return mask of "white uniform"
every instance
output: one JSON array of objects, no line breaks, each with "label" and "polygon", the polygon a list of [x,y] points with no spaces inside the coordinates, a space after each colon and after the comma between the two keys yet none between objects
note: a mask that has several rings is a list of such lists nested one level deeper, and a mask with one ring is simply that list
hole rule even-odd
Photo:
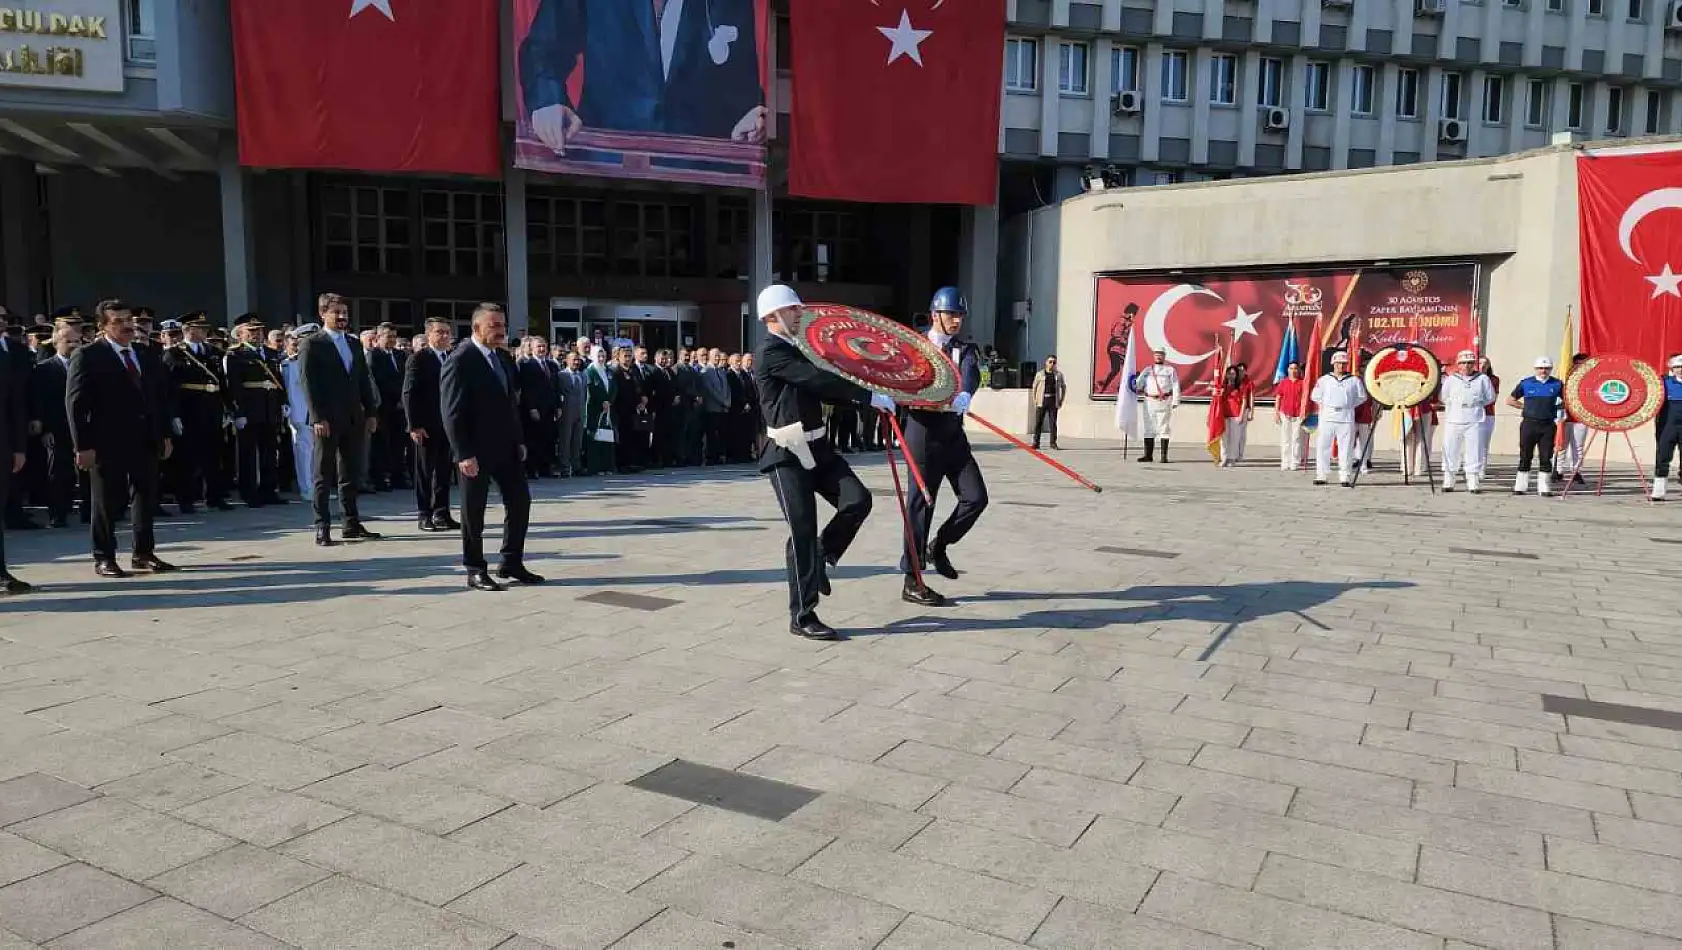
[{"label": "white uniform", "polygon": [[1579,471],[1583,462],[1583,455],[1589,430],[1587,424],[1566,419],[1562,424],[1565,428],[1566,439],[1565,444],[1554,464],[1554,471],[1562,476],[1568,476]]},{"label": "white uniform", "polygon": [[308,419],[307,402],[301,375],[301,361],[293,356],[282,363],[282,374],[287,396],[287,419],[291,432],[294,463],[300,491],[308,492],[314,478],[313,453],[315,440]]},{"label": "white uniform", "polygon": [[1168,439],[1170,434],[1172,411],[1180,402],[1180,389],[1176,371],[1172,366],[1151,364],[1138,371],[1133,384],[1134,391],[1140,395],[1141,413],[1143,421],[1143,437],[1147,439]]},{"label": "white uniform", "polygon": [[1476,492],[1485,467],[1487,442],[1482,432],[1487,415],[1485,407],[1494,403],[1497,397],[1489,378],[1482,374],[1466,376],[1457,373],[1443,378],[1440,393],[1442,404],[1444,489],[1451,489],[1457,474],[1463,471],[1470,489]]},{"label": "white uniform", "polygon": [[[1432,413],[1422,408],[1419,418],[1413,418],[1409,415],[1404,415],[1405,433],[1403,451],[1408,464],[1408,470],[1415,474],[1425,473],[1429,466],[1429,449],[1435,434],[1436,427],[1432,421]],[[1399,408],[1392,411],[1408,414],[1411,410]]]},{"label": "white uniform", "polygon": [[1311,398],[1319,407],[1319,423],[1317,434],[1316,481],[1324,482],[1329,476],[1332,448],[1335,441],[1339,457],[1339,477],[1342,484],[1350,484],[1355,450],[1355,410],[1367,400],[1367,393],[1359,377],[1351,374],[1339,379],[1335,375],[1327,374],[1316,381]]}]

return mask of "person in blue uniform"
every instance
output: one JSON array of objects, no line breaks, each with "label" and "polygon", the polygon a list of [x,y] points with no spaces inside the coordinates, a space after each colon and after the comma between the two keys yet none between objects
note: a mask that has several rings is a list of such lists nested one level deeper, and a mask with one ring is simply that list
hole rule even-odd
[{"label": "person in blue uniform", "polygon": [[[948,548],[964,538],[988,505],[987,489],[963,426],[963,418],[981,381],[979,349],[962,334],[962,323],[967,314],[967,302],[955,286],[939,288],[931,301],[929,339],[952,360],[958,371],[958,390],[947,410],[909,409],[904,425],[905,450],[920,469],[931,498],[925,501],[920,492],[910,492],[908,505],[913,537],[902,555],[900,568],[905,577],[902,600],[922,606],[944,606],[946,598],[923,584],[912,568],[914,558],[950,580],[960,576],[948,557]],[[950,484],[958,499],[954,510],[932,537],[933,505],[943,481]]]},{"label": "person in blue uniform", "polygon": [[1520,382],[1512,391],[1506,401],[1509,406],[1522,411],[1520,433],[1518,470],[1513,494],[1523,494],[1527,489],[1533,459],[1537,460],[1540,468],[1537,481],[1537,494],[1543,496],[1551,495],[1552,456],[1557,425],[1563,414],[1563,383],[1551,375],[1552,361],[1546,357],[1540,357],[1533,363],[1534,373]]},{"label": "person in blue uniform", "polygon": [[1663,381],[1664,397],[1655,420],[1657,429],[1657,455],[1655,463],[1651,500],[1662,502],[1665,498],[1671,459],[1682,446],[1682,354],[1671,355],[1668,361],[1668,374]]}]

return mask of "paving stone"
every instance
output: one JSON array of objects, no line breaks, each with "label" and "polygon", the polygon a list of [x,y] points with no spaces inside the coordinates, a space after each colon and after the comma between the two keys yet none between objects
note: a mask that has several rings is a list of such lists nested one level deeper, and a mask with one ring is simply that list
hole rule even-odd
[{"label": "paving stone", "polygon": [[1367,729],[1361,741],[1363,747],[1424,757],[1428,757],[1499,769],[1516,769],[1517,753],[1513,747],[1470,739],[1460,739],[1433,733],[1392,729],[1374,726]]},{"label": "paving stone", "polygon": [[694,803],[670,796],[613,783],[600,783],[545,810],[549,813],[598,824],[618,827],[639,835],[646,833],[697,807]]},{"label": "paving stone", "polygon": [[379,724],[361,723],[317,735],[303,741],[305,745],[318,750],[343,756],[387,768],[397,768],[422,757],[451,747],[450,743]]},{"label": "paving stone", "polygon": [[1127,756],[1118,756],[1113,753],[1071,743],[1018,735],[1012,736],[992,751],[993,757],[1116,783],[1126,783],[1143,763],[1143,759]]},{"label": "paving stone", "polygon": [[1075,851],[1103,856],[1107,859],[1171,871],[1181,875],[1248,890],[1262,865],[1266,852],[1239,843],[1103,817],[1099,817],[1074,846]]},{"label": "paving stone", "polygon": [[1074,809],[1085,809],[1145,824],[1159,825],[1172,808],[1176,798],[1170,794],[1036,767],[1009,789],[1010,795]]},{"label": "paving stone", "polygon": [[179,809],[175,813],[182,819],[261,847],[270,847],[336,821],[350,814],[346,810],[305,797],[252,784]]},{"label": "paving stone", "polygon": [[1309,737],[1265,729],[1254,729],[1245,740],[1243,748],[1251,751],[1320,763],[1337,767],[1443,784],[1453,784],[1454,762],[1446,758],[1383,750],[1369,746],[1327,742]]},{"label": "paving stone", "polygon": [[166,765],[101,786],[97,789],[100,793],[129,801],[154,810],[167,811],[186,806],[246,785],[246,780],[187,763],[172,762]]},{"label": "paving stone", "polygon": [[334,876],[244,916],[239,922],[304,950],[387,950],[398,946],[410,950],[489,950],[507,939],[509,932],[398,896],[390,892],[340,876]]},{"label": "paving stone", "polygon": [[1322,910],[1264,895],[1227,888],[1165,873],[1147,896],[1138,912],[1189,928],[1207,931],[1224,937],[1271,948],[1370,948],[1436,950],[1441,944],[1435,937],[1327,910]]},{"label": "paving stone", "polygon": [[233,845],[232,839],[113,798],[100,798],[11,826],[10,832],[132,880],[142,880]]},{"label": "paving stone", "polygon": [[359,812],[384,818],[435,834],[446,834],[505,808],[508,802],[445,784],[425,777],[383,769],[376,766],[368,766],[301,788],[300,794]]},{"label": "paving stone", "polygon": [[0,926],[28,940],[42,943],[147,901],[156,896],[152,891],[84,864],[71,863],[0,889]]},{"label": "paving stone", "polygon": [[1423,885],[1484,897],[1488,899],[1674,938],[1682,936],[1682,904],[1674,896],[1555,872],[1508,868],[1468,855],[1425,848],[1420,857],[1418,880]]},{"label": "paving stone", "polygon": [[780,747],[742,767],[743,772],[828,792],[833,791],[902,809],[915,809],[937,794],[946,783],[942,780],[787,747]]},{"label": "paving stone", "polygon": [[1682,895],[1682,860],[1561,838],[1552,838],[1548,841],[1547,862],[1548,870]]},{"label": "paving stone", "polygon": [[488,852],[560,870],[568,870],[589,881],[618,890],[629,890],[684,859],[686,852],[615,827],[599,825],[518,804],[455,832],[448,839]]},{"label": "paving stone", "polygon": [[669,762],[673,756],[608,743],[588,738],[535,733],[526,733],[484,744],[479,750],[490,754],[539,763],[556,768],[584,773],[606,781],[627,782]]},{"label": "paving stone", "polygon": [[771,821],[703,805],[694,808],[653,830],[644,838],[687,851],[710,855],[750,868],[776,874],[787,874],[829,844],[832,838]]},{"label": "paving stone", "polygon": [[98,796],[93,791],[47,775],[32,773],[0,782],[0,825],[7,825],[72,806]]},{"label": "paving stone", "polygon": [[885,851],[895,850],[934,819],[930,816],[905,811],[840,794],[831,793],[822,796],[788,816],[783,823],[839,838],[845,841]]},{"label": "paving stone", "polygon": [[938,820],[905,844],[897,853],[1020,884],[1046,892],[1073,896],[1131,912],[1157,877],[1155,869],[1142,866],[1135,856],[1093,848],[1068,850],[953,821]]},{"label": "paving stone", "polygon": [[1682,950],[1682,942],[1640,932],[1561,916],[1555,916],[1555,932],[1558,950]]},{"label": "paving stone", "polygon": [[1522,772],[1463,765],[1457,770],[1456,785],[1461,788],[1622,816],[1630,816],[1632,811],[1627,792],[1619,789]]},{"label": "paving stone", "polygon": [[1413,783],[1409,780],[1265,753],[1209,745],[1202,748],[1192,763],[1193,767],[1246,776],[1285,785],[1335,790],[1351,796],[1398,805],[1411,803]]},{"label": "paving stone", "polygon": [[1289,805],[1295,790],[1289,786],[1202,769],[1148,760],[1131,781],[1133,785],[1188,797],[1204,797],[1242,805],[1247,808],[1283,814]]},{"label": "paving stone", "polygon": [[[736,950],[793,950],[788,945],[763,935],[753,934],[698,918],[673,909],[666,909],[612,946],[614,950],[673,950],[677,948],[732,948]],[[505,950],[518,950],[508,946]]]},{"label": "paving stone", "polygon": [[661,909],[660,905],[577,880],[563,873],[531,866],[522,866],[454,901],[448,909],[558,947],[605,948],[653,918]]},{"label": "paving stone", "polygon": [[1669,825],[1602,815],[1593,817],[1599,843],[1630,850],[1682,858],[1682,828]]},{"label": "paving stone", "polygon": [[330,872],[304,864],[283,855],[242,844],[211,855],[150,879],[146,884],[162,892],[226,918],[236,918],[328,877]]},{"label": "paving stone", "polygon": [[518,865],[517,861],[490,854],[455,841],[429,835],[404,826],[360,815],[347,818],[290,841],[279,847],[285,854],[432,904],[443,905]]},{"label": "paving stone", "polygon": [[286,950],[286,945],[269,937],[177,901],[161,898],[115,915],[54,941],[51,945],[55,950],[208,950]]},{"label": "paving stone", "polygon": [[1047,804],[1018,797],[953,784],[919,809],[926,814],[994,829],[1009,834],[1063,847],[1071,845],[1095,818],[1095,814]]},{"label": "paving stone", "polygon": [[999,759],[946,749],[914,741],[907,741],[877,760],[878,764],[905,771],[997,791],[1007,790],[1028,772],[1028,767]]},{"label": "paving stone", "polygon": [[677,907],[697,916],[769,935],[790,945],[821,950],[871,950],[907,916],[903,910],[829,889],[798,879],[766,874],[700,856],[690,858],[636,890],[633,896]]},{"label": "paving stone", "polygon": [[1401,880],[1411,880],[1418,848],[1411,843],[1350,832],[1297,819],[1268,814],[1209,799],[1187,798],[1180,802],[1165,823],[1167,828],[1202,835],[1260,850],[1290,855],[1354,870],[1363,870]]},{"label": "paving stone", "polygon": [[1020,943],[1003,939],[941,921],[912,914],[878,946],[878,950],[940,950],[944,948],[963,947],[967,950],[1008,950],[1026,946]]},{"label": "paving stone", "polygon": [[1416,789],[1413,808],[1498,825],[1509,825],[1539,832],[1584,840],[1593,840],[1594,831],[1590,813],[1583,810],[1464,788],[1420,784]]},{"label": "paving stone", "polygon": [[0,832],[0,888],[70,862],[69,858],[9,833]]},{"label": "paving stone", "polygon": [[1544,844],[1541,833],[1507,825],[1490,823],[1417,809],[1388,806],[1305,789],[1299,791],[1288,812],[1289,816],[1316,824],[1484,856],[1523,867],[1543,867]]},{"label": "paving stone", "polygon": [[1227,940],[1211,934],[1077,900],[1063,899],[1037,930],[1030,943],[1046,950],[1112,950],[1119,947],[1137,947],[1155,950],[1243,950],[1254,945]]},{"label": "paving stone", "polygon": [[477,789],[493,796],[540,807],[546,807],[594,785],[597,781],[591,776],[458,747],[453,747],[416,758],[399,767],[397,771],[423,775],[460,787]]},{"label": "paving stone", "polygon": [[234,733],[174,751],[171,755],[217,771],[239,776],[271,787],[290,791],[362,765],[359,759],[333,755],[252,733]]}]

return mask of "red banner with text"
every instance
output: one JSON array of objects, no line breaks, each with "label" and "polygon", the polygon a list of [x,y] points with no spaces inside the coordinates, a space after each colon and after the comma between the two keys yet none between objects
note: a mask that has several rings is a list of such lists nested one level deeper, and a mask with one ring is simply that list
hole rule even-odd
[{"label": "red banner with text", "polygon": [[1149,365],[1154,350],[1164,350],[1166,362],[1177,369],[1184,395],[1206,398],[1218,366],[1230,351],[1232,362],[1245,364],[1258,396],[1269,397],[1286,363],[1305,354],[1318,320],[1326,366],[1306,371],[1311,378],[1326,370],[1332,350],[1346,346],[1354,333],[1364,353],[1403,343],[1425,346],[1447,366],[1461,349],[1475,348],[1480,333],[1475,308],[1479,275],[1476,264],[1459,263],[1381,268],[1301,269],[1191,275],[1111,275],[1098,277],[1090,394],[1097,399],[1114,398],[1123,382],[1120,377],[1128,345],[1137,346],[1136,366]]}]

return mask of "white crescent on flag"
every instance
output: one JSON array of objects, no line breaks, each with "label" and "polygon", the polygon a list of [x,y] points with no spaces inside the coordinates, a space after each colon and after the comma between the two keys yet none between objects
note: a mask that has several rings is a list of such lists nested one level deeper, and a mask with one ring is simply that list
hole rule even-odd
[{"label": "white crescent on flag", "polygon": [[1178,284],[1159,295],[1146,311],[1143,320],[1143,333],[1146,344],[1152,351],[1162,350],[1168,362],[1179,365],[1194,365],[1218,351],[1214,348],[1198,355],[1187,354],[1175,348],[1168,338],[1166,324],[1174,305],[1187,296],[1202,295],[1221,300],[1220,295],[1204,286],[1189,284]]},{"label": "white crescent on flag", "polygon": [[1618,230],[1618,238],[1621,249],[1632,262],[1641,263],[1633,252],[1631,244],[1634,230],[1650,214],[1660,210],[1673,209],[1682,209],[1682,187],[1665,187],[1646,192],[1630,204],[1620,219]]}]

